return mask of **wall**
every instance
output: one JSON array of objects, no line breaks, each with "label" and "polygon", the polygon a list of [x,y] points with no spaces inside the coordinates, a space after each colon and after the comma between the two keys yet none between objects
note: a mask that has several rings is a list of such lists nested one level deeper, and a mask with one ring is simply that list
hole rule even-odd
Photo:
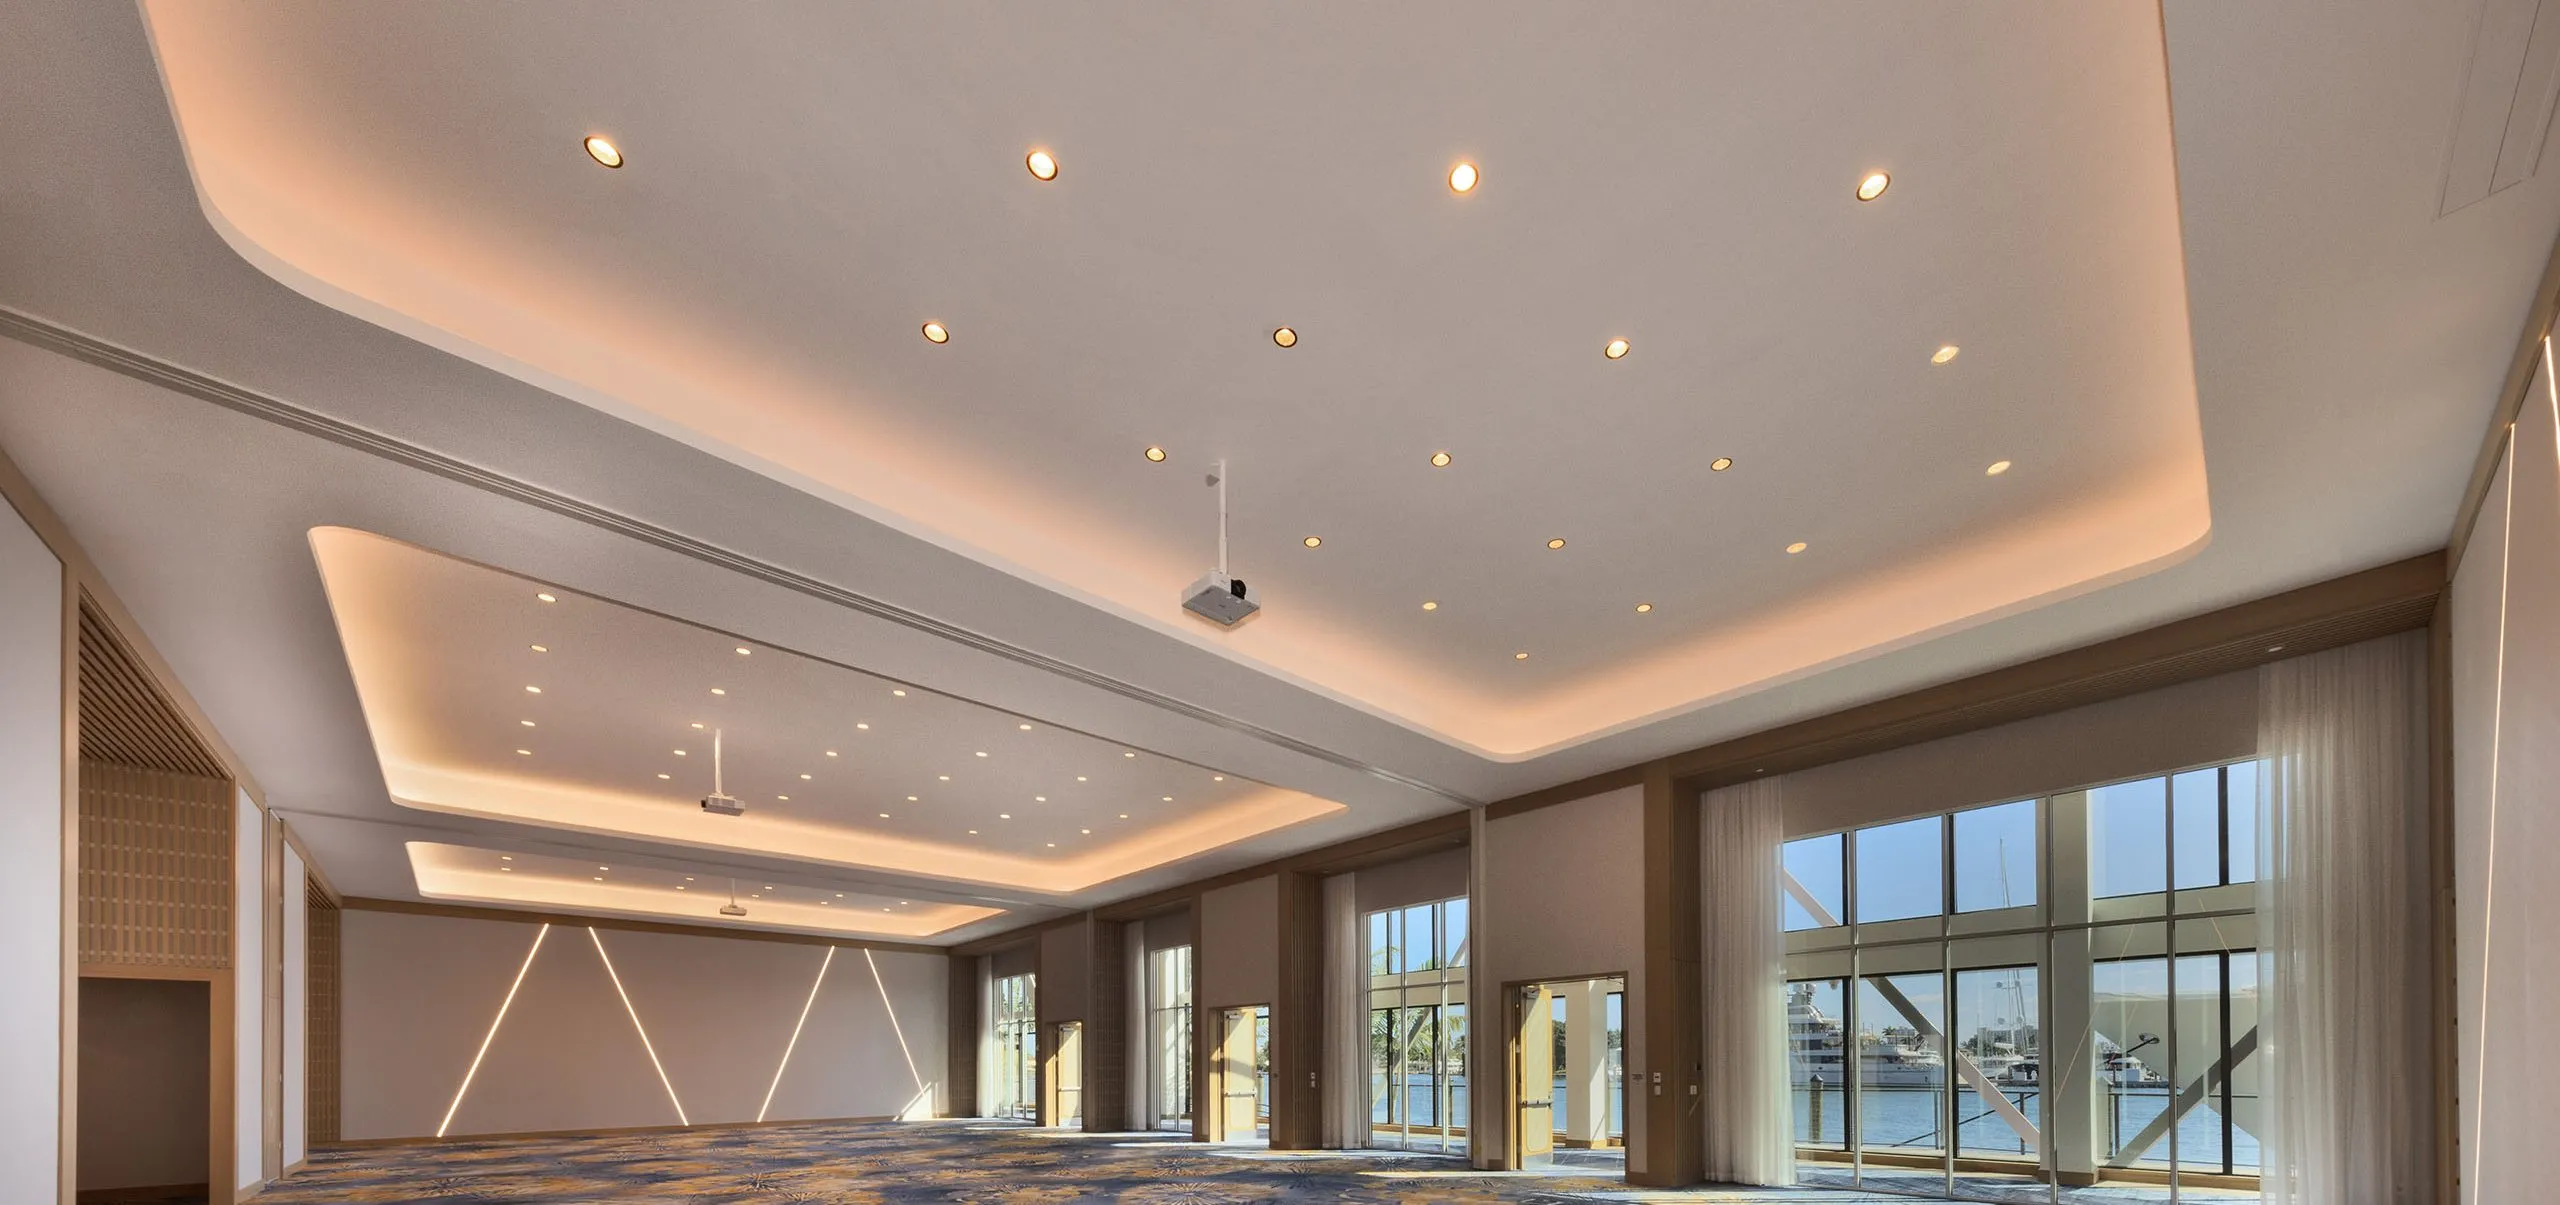
[{"label": "wall", "polygon": [[2255,754],[2258,700],[2255,669],[2183,684],[1789,774],[1786,781],[1785,822],[1789,836],[1820,833],[1971,806],[2041,796]]},{"label": "wall", "polygon": [[306,889],[307,869],[299,849],[287,845],[283,859],[284,890],[282,1034],[283,1049],[282,1162],[287,1170],[302,1162],[307,1154],[309,909]]},{"label": "wall", "polygon": [[[1498,1001],[1503,983],[1626,974],[1625,1015],[1628,1088],[1626,1128],[1630,1135],[1641,1133],[1649,1102],[1637,1085],[1638,1076],[1653,1069],[1646,1061],[1643,949],[1643,792],[1632,787],[1484,823],[1484,895],[1471,903],[1477,927],[1471,998]],[[1492,1135],[1507,1133],[1510,1118],[1500,1115],[1498,1092],[1471,1093],[1480,1104],[1472,1121]],[[1495,1015],[1487,1009],[1475,1023],[1479,1033],[1497,1033]],[[1643,1171],[1645,1152],[1638,1146],[1629,1150],[1630,1170]]]},{"label": "wall", "polygon": [[66,967],[64,932],[64,579],[62,565],[14,510],[0,503],[0,1201],[31,1202],[54,1200],[60,1187],[63,980]]},{"label": "wall", "polygon": [[262,1185],[264,1094],[261,1071],[264,1066],[264,995],[265,936],[263,923],[266,877],[264,873],[265,815],[244,791],[235,799],[234,845],[234,929],[232,986],[235,994],[233,1084],[234,1180],[245,1191]]},{"label": "wall", "polygon": [[[931,1114],[941,1109],[948,961],[943,955],[813,945],[563,925],[351,910],[342,913],[343,1136],[349,1140],[433,1136],[451,1111],[450,1136],[677,1125],[731,1122]],[[487,1050],[457,1106],[457,1094],[484,1040]],[[490,1029],[520,976],[501,1023]]]},{"label": "wall", "polygon": [[205,982],[84,977],[79,983],[78,1121],[77,1188],[83,1190],[207,1184],[209,1171],[210,985]]},{"label": "wall", "polygon": [[2542,1166],[2550,1085],[2560,1077],[2560,1052],[2550,1040],[2560,1021],[2560,947],[2541,931],[2560,908],[2560,878],[2549,870],[2560,857],[2560,816],[2552,805],[2560,784],[2560,425],[2548,375],[2538,374],[2530,387],[2508,451],[2458,570],[2451,596],[2457,983],[2456,1070],[2463,1202],[2499,1202],[2546,1198],[2550,1171]]},{"label": "wall", "polygon": [[1278,878],[1265,877],[1203,893],[1200,904],[1197,1003],[1204,1010],[1244,1005],[1271,1005],[1278,996]]},{"label": "wall", "polygon": [[1468,895],[1470,849],[1463,847],[1357,871],[1354,877],[1354,891],[1357,907],[1362,914]]}]

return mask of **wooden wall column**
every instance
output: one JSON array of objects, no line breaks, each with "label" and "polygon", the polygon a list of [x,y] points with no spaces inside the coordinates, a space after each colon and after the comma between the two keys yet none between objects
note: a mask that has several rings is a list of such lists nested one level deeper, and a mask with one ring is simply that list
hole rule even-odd
[{"label": "wooden wall column", "polygon": [[1114,1132],[1132,1129],[1127,1074],[1128,957],[1125,925],[1095,917],[1090,924],[1090,1011],[1085,1030],[1085,1079],[1084,1128],[1091,1132]]},{"label": "wooden wall column", "polygon": [[1271,1029],[1272,1085],[1270,1147],[1276,1150],[1313,1150],[1322,1145],[1320,1080],[1325,1061],[1323,1028],[1324,946],[1323,875],[1289,871],[1278,875],[1278,951],[1277,998],[1272,1002]]},{"label": "wooden wall column", "polygon": [[952,1117],[978,1116],[978,1064],[980,1029],[982,1025],[977,956],[952,955],[948,959],[948,1002],[947,1061],[948,1065],[947,1112]]},{"label": "wooden wall column", "polygon": [[1703,1180],[1702,1049],[1703,1041],[1699,791],[1673,777],[1666,764],[1648,766],[1643,782],[1643,841],[1644,1011],[1642,1021],[1646,1052],[1642,1073],[1645,1108],[1642,1132],[1644,1171],[1629,1174],[1629,1183],[1655,1187],[1683,1187]]}]

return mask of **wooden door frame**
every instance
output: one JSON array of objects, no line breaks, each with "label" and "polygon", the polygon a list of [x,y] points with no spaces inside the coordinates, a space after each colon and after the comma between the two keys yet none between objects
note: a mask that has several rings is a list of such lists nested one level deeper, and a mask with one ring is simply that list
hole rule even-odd
[{"label": "wooden door frame", "polygon": [[[1525,1086],[1521,1081],[1521,1029],[1524,1022],[1522,988],[1612,980],[1620,981],[1623,991],[1630,978],[1628,971],[1605,971],[1590,974],[1543,976],[1503,981],[1500,988],[1503,1002],[1503,1089],[1498,1108],[1505,1121],[1501,1170],[1521,1170],[1525,1156],[1519,1122],[1520,1104]],[[1639,1133],[1634,1125],[1627,1126],[1627,1149],[1631,1157]],[[1470,1043],[1474,1041],[1471,1001]]]}]

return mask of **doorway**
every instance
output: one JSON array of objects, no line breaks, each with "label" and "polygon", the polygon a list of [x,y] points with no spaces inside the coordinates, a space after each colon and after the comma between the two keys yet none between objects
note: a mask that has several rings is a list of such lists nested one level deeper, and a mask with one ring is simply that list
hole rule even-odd
[{"label": "doorway", "polygon": [[1512,1167],[1574,1167],[1623,1173],[1625,1133],[1624,980],[1623,975],[1519,984],[1514,990],[1515,1021],[1512,1066]]},{"label": "doorway", "polygon": [[85,976],[78,981],[78,1111],[75,1189],[81,1202],[205,1202],[212,1177],[212,984],[208,981]]},{"label": "doorway", "polygon": [[1047,1080],[1050,1096],[1048,1112],[1049,1125],[1060,1127],[1077,1127],[1082,1125],[1083,1049],[1083,1023],[1079,1021],[1057,1023],[1053,1031]]},{"label": "doorway", "polygon": [[1258,1005],[1224,1009],[1221,1016],[1213,1073],[1215,1080],[1213,1091],[1217,1111],[1213,1116],[1210,1135],[1212,1141],[1241,1142],[1268,1138],[1270,1119],[1270,1009]]}]

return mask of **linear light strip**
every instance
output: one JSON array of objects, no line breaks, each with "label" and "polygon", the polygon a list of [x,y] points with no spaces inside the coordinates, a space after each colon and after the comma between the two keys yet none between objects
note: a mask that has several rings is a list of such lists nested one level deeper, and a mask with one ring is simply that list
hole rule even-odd
[{"label": "linear light strip", "polygon": [[[2480,988],[2480,1039],[2475,1062],[2473,1173],[2470,1182],[2476,1188],[2481,1182],[2486,1143],[2485,1119],[2488,1034],[2491,1004],[2490,982],[2494,961],[2495,875],[2497,863],[2497,826],[2500,798],[2504,691],[2515,493],[2516,427],[2511,423],[2507,451],[2507,487],[2502,528],[2499,626],[2493,692],[2492,736],[2483,899],[2484,907]],[[2543,339],[2546,386],[2554,419],[2555,458],[2560,460],[2560,377],[2554,377],[2551,337]]]},{"label": "linear light strip", "polygon": [[832,961],[836,948],[830,945],[799,1017],[756,1119],[759,1123],[764,1121],[774,1095],[785,1072],[800,1035]]},{"label": "linear light strip", "polygon": [[541,926],[502,1003],[474,1057],[449,1108],[435,1134],[439,1139],[445,1136],[495,1036],[551,926],[546,922]]},{"label": "linear light strip", "polygon": [[648,1055],[667,1092],[682,1125],[690,1127],[689,1120],[642,1024],[594,927],[589,926],[587,930],[615,988],[629,1015]]},{"label": "linear light strip", "polygon": [[919,1090],[920,1095],[928,1090],[906,1041],[894,1007],[887,992],[872,950],[864,946],[863,952],[881,996],[886,1011],[903,1054],[910,1069],[911,1076]]},{"label": "linear light strip", "polygon": [[1315,744],[1262,725],[899,606],[682,533],[264,393],[260,393],[8,307],[0,306],[0,335],[252,417],[537,508],[907,628],[1397,785],[1469,806],[1481,806],[1484,801]]}]

